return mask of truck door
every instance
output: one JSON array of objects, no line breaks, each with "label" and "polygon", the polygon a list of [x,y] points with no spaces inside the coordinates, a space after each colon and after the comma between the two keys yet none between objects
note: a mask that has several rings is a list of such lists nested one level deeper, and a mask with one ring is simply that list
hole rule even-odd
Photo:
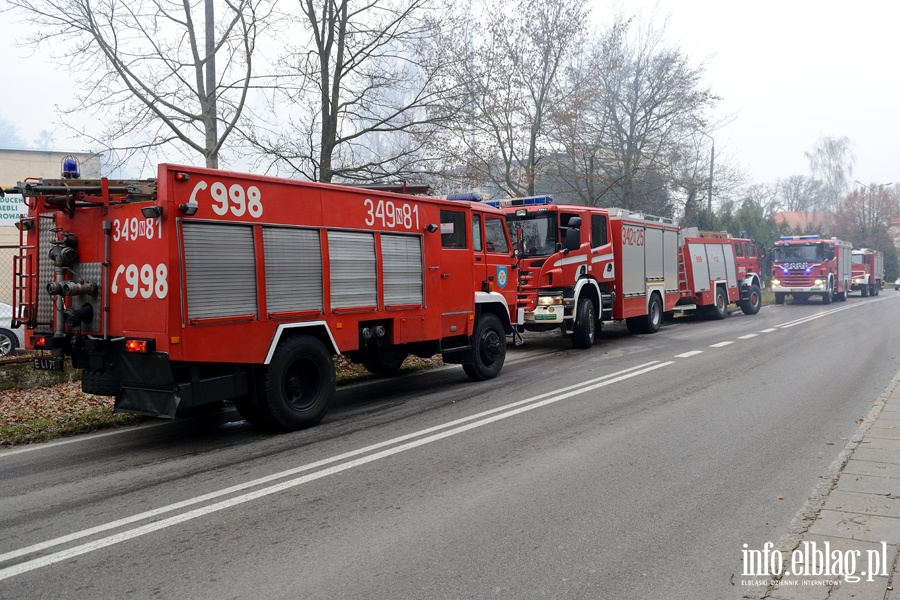
[{"label": "truck door", "polygon": [[512,271],[511,260],[511,254],[512,250],[503,218],[484,215],[484,245],[483,260],[486,267],[485,277],[490,290],[502,294],[510,307],[515,306],[517,291],[517,274]]},{"label": "truck door", "polygon": [[469,334],[469,322],[474,316],[474,301],[473,282],[475,278],[475,264],[473,260],[468,237],[467,214],[466,210],[440,209],[440,229],[442,249],[440,263],[440,302],[442,318],[442,336],[446,337]]}]

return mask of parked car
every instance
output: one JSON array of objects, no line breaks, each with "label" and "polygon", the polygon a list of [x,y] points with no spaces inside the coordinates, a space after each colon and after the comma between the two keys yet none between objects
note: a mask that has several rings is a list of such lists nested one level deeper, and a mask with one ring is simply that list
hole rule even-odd
[{"label": "parked car", "polygon": [[18,348],[22,347],[24,342],[24,336],[22,328],[11,329],[11,320],[13,313],[13,308],[10,304],[0,303],[0,356],[6,356],[13,353]]},{"label": "parked car", "polygon": [[895,287],[895,291],[896,291],[900,290],[900,278],[897,278],[894,283]]}]

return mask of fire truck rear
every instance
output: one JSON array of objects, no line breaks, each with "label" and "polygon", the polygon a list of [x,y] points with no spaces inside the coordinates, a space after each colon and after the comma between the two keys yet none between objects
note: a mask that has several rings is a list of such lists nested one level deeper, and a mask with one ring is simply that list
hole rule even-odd
[{"label": "fire truck rear", "polygon": [[514,256],[502,213],[487,206],[190,167],[159,165],[157,179],[142,181],[79,180],[31,181],[18,185],[30,208],[19,224],[23,239],[15,270],[15,315],[26,330],[26,345],[44,352],[34,362],[38,369],[59,369],[66,355],[82,373],[82,388],[89,393],[114,396],[116,410],[170,418],[187,409],[232,398],[246,420],[280,431],[312,426],[324,416],[335,393],[334,354],[340,353],[378,373],[395,372],[409,353],[427,357],[440,352],[446,362],[461,363],[468,376],[478,381],[495,377],[502,368],[515,309]]},{"label": "fire truck rear", "polygon": [[820,295],[824,304],[830,304],[833,299],[844,302],[850,289],[851,273],[851,244],[834,238],[821,238],[817,235],[805,235],[803,236],[782,236],[780,240],[775,242],[772,254],[773,263],[771,284],[776,304],[783,304],[786,296],[791,295],[796,301],[805,301],[811,296]]},{"label": "fire truck rear", "polygon": [[866,248],[852,249],[851,255],[852,263],[852,277],[851,290],[860,292],[862,297],[878,295],[883,285],[884,271],[884,252]]},{"label": "fire truck rear", "polygon": [[701,232],[696,228],[682,230],[680,237],[681,251],[679,255],[679,285],[682,296],[675,310],[697,310],[712,318],[721,319],[726,317],[729,303],[736,303],[745,314],[752,315],[758,313],[761,307],[761,278],[760,251],[751,239],[732,237],[722,232]]},{"label": "fire truck rear", "polygon": [[573,345],[579,349],[592,346],[601,321],[624,320],[632,333],[655,333],[660,327],[664,312],[671,311],[678,299],[677,276],[677,229],[671,221],[619,209],[606,209],[577,205],[555,205],[550,196],[507,200],[497,203],[505,211],[511,232],[522,245],[519,273],[519,306],[524,309],[524,328],[528,330],[545,330],[557,328],[572,336]]}]

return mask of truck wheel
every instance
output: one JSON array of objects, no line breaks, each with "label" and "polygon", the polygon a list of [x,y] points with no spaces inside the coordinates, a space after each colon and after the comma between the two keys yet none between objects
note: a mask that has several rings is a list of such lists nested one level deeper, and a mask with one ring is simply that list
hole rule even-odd
[{"label": "truck wheel", "polygon": [[363,361],[363,366],[371,373],[378,376],[392,376],[398,372],[409,353],[393,347],[382,348],[379,353],[370,357]]},{"label": "truck wheel", "polygon": [[335,374],[334,365],[330,354],[320,340],[308,335],[300,335],[286,340],[279,344],[270,364],[265,367],[259,381],[258,405],[260,424],[275,430],[291,431],[313,426],[322,419],[330,406],[335,393]]},{"label": "truck wheel", "polygon": [[724,319],[728,314],[727,310],[728,302],[727,297],[722,287],[717,286],[715,296],[715,303],[710,309],[708,316],[713,319],[718,320]]},{"label": "truck wheel", "polygon": [[232,400],[240,416],[249,423],[255,425],[262,425],[265,423],[263,415],[258,404],[248,397]]},{"label": "truck wheel", "polygon": [[741,303],[741,309],[745,315],[754,315],[758,313],[761,308],[761,292],[759,286],[754,284],[750,286],[749,294],[749,298]]},{"label": "truck wheel", "polygon": [[869,286],[867,285],[863,285],[860,289],[862,298],[863,297],[868,297],[869,295]]},{"label": "truck wheel", "polygon": [[498,317],[489,313],[483,315],[476,326],[473,338],[474,362],[470,364],[463,364],[464,371],[472,380],[479,381],[491,379],[499,374],[504,364],[506,351],[506,338],[502,323]]},{"label": "truck wheel", "polygon": [[829,285],[826,291],[822,295],[822,300],[824,305],[828,305],[832,303],[833,299],[833,288]]},{"label": "truck wheel", "polygon": [[663,306],[657,293],[651,295],[646,315],[626,318],[626,326],[631,333],[638,334],[651,334],[656,333],[659,329],[662,321],[663,313]]},{"label": "truck wheel", "polygon": [[587,298],[579,298],[574,327],[572,340],[574,348],[585,349],[589,348],[594,344],[596,321],[594,315],[593,303]]},{"label": "truck wheel", "polygon": [[783,293],[775,293],[775,303],[778,304],[784,304],[785,300],[785,294]]}]

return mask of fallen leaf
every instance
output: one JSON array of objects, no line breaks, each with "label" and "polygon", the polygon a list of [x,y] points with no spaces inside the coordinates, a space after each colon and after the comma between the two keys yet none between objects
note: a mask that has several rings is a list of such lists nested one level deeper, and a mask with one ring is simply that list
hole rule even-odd
[{"label": "fallen leaf", "polygon": [[855,420],[856,423],[863,423],[864,421],[864,419],[862,418]]},{"label": "fallen leaf", "polygon": [[780,500],[784,500],[784,496],[778,496],[777,499]]}]

